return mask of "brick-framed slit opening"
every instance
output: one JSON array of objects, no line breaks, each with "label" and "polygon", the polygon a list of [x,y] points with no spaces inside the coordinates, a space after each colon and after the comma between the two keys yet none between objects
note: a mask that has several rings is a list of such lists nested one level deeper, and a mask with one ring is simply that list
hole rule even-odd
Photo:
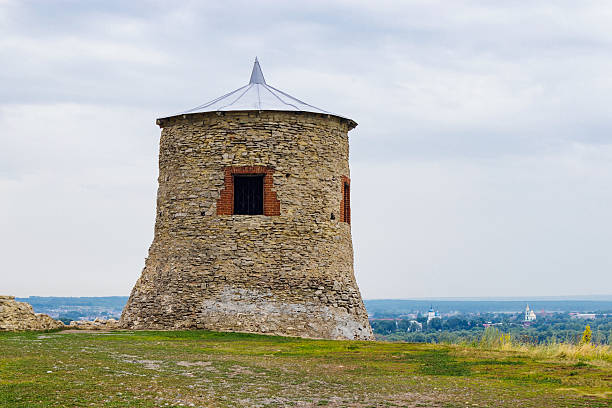
[{"label": "brick-framed slit opening", "polygon": [[350,224],[351,220],[350,199],[350,179],[346,176],[342,176],[341,185],[341,191],[340,216],[340,221]]},{"label": "brick-framed slit opening", "polygon": [[273,179],[274,169],[267,166],[228,166],[224,168],[224,189],[220,192],[220,197],[217,201],[217,215],[234,215],[234,175],[263,175],[263,215],[270,216],[276,216],[280,215],[280,204],[276,193],[273,189]]}]

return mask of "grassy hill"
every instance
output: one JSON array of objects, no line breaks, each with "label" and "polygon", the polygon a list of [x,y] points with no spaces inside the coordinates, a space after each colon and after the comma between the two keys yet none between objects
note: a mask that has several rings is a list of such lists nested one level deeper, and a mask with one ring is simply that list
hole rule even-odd
[{"label": "grassy hill", "polygon": [[612,362],[606,359],[576,359],[566,355],[548,357],[520,351],[496,351],[467,346],[420,344],[310,340],[256,335],[199,331],[185,332],[132,332],[90,333],[65,331],[50,333],[0,333],[0,407],[172,407],[185,406],[228,407],[245,406],[278,407],[292,406],[361,407],[565,407],[612,407]]}]

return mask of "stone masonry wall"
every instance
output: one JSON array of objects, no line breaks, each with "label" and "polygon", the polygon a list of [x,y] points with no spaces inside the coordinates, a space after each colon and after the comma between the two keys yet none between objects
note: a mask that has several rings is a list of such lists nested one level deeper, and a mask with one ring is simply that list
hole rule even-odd
[{"label": "stone masonry wall", "polygon": [[65,327],[63,323],[55,320],[46,314],[40,314],[34,313],[32,306],[27,303],[15,301],[14,296],[0,296],[0,331],[39,331],[57,329]]},{"label": "stone masonry wall", "polygon": [[[269,112],[234,112],[193,114],[169,119],[162,123],[159,164],[159,181],[155,234],[144,269],[134,288],[121,318],[122,327],[140,329],[177,329],[200,328],[213,330],[255,332],[319,338],[372,339],[372,333],[353,271],[353,254],[350,225],[340,219],[343,179],[350,178],[348,160],[348,121],[319,113]],[[248,166],[266,167],[267,189],[276,195],[268,204],[272,215],[231,215],[231,211],[216,206],[228,202],[222,195],[227,186],[227,173]]]}]

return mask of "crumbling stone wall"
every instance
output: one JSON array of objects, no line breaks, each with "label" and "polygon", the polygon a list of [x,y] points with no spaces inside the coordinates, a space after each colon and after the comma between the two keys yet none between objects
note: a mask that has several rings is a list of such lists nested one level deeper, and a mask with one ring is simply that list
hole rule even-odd
[{"label": "crumbling stone wall", "polygon": [[40,314],[34,313],[32,306],[30,304],[22,302],[17,302],[13,296],[0,296],[0,331],[38,331],[56,329],[65,327],[63,323],[55,320],[46,314]]},{"label": "crumbling stone wall", "polygon": [[[144,269],[122,314],[122,327],[140,329],[174,329],[201,328],[214,330],[255,332],[319,338],[372,339],[372,333],[353,271],[353,253],[350,225],[340,219],[343,180],[350,178],[348,159],[348,132],[351,122],[338,117],[311,113],[263,111],[251,112],[197,113],[164,120],[160,144],[159,181],[155,234]],[[265,168],[269,191],[273,194],[274,215],[231,215],[231,211],[216,206],[226,204],[227,175],[248,166]]]}]

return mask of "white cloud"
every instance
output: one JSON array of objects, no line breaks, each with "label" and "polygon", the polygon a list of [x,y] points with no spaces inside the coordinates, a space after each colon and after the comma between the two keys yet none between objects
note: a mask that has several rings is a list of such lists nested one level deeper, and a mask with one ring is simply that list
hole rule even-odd
[{"label": "white cloud", "polygon": [[19,36],[0,38],[0,48],[6,52],[12,54],[21,59],[32,58],[29,62],[39,69],[46,64],[57,64],[66,65],[68,59],[76,58],[83,59],[90,59],[94,62],[100,61],[104,63],[141,63],[154,64],[167,63],[169,57],[155,48],[145,49],[137,45],[123,44],[119,41],[101,41],[93,39],[80,38],[76,36],[67,36],[47,38],[31,38]]},{"label": "white cloud", "polygon": [[133,108],[128,111],[85,105],[5,106],[0,112],[0,128],[5,130],[2,139],[3,149],[0,153],[0,194],[4,199],[0,201],[0,246],[4,249],[0,269],[3,277],[1,290],[20,295],[107,295],[127,293],[143,266],[143,260],[152,237],[157,170],[158,130],[147,113]]},{"label": "white cloud", "polygon": [[[152,233],[155,198],[158,131],[154,118],[200,104],[246,83],[253,57],[259,55],[268,82],[317,106],[354,118],[360,124],[351,134],[352,176],[354,187],[354,237],[359,281],[366,297],[593,293],[612,284],[608,272],[612,257],[606,250],[612,224],[606,210],[612,205],[610,176],[612,168],[609,108],[612,104],[611,5],[599,1],[543,3],[464,1],[309,2],[298,6],[287,2],[184,2],[169,7],[165,1],[48,2],[28,3],[0,0],[0,146],[0,196],[0,226],[0,243],[9,253],[0,262],[3,278],[0,290],[18,294],[127,294],[140,271]],[[577,274],[594,278],[568,283]],[[383,198],[375,191],[392,191]]]},{"label": "white cloud", "polygon": [[[612,261],[608,245],[612,238],[612,219],[608,207],[612,199],[612,147],[603,148],[584,145],[571,145],[563,152],[539,156],[513,156],[483,160],[474,159],[416,160],[401,163],[372,165],[353,164],[353,234],[355,239],[357,276],[366,297],[472,296],[579,295],[605,292],[609,286]],[[384,284],[378,283],[384,275]]]}]

